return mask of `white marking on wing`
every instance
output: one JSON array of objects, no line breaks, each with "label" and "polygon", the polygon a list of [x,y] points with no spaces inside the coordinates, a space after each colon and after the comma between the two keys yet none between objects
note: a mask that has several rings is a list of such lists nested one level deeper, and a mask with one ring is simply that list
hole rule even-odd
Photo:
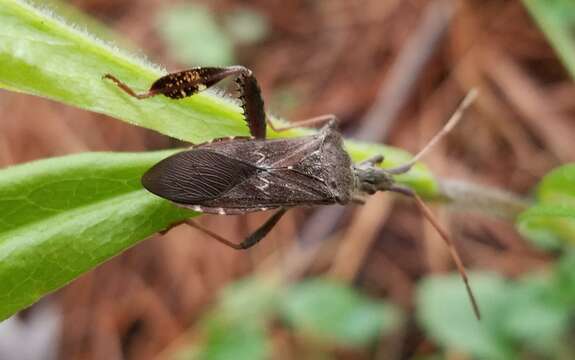
[{"label": "white marking on wing", "polygon": [[264,191],[269,187],[270,181],[264,177],[261,177],[260,180],[264,183],[256,186],[259,190],[266,192]]},{"label": "white marking on wing", "polygon": [[256,165],[259,164],[266,159],[265,153],[264,155],[262,152],[256,151],[255,154],[260,157],[259,158],[256,162]]}]

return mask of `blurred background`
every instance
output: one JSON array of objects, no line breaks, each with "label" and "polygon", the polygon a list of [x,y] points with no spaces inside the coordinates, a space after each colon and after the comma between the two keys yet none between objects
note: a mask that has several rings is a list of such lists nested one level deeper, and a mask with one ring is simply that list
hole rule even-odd
[{"label": "blurred background", "polygon": [[[575,358],[575,261],[563,247],[526,241],[508,219],[438,206],[433,209],[456,241],[487,319],[477,324],[445,246],[411,202],[381,193],[362,207],[291,211],[261,244],[247,252],[233,251],[190,228],[180,227],[147,240],[82,277],[0,327],[0,359],[252,359],[261,358],[284,359],[568,359]],[[440,128],[470,87],[478,87],[481,95],[460,125],[424,159],[435,176],[502,189],[529,198],[540,179],[555,166],[575,160],[575,87],[566,64],[575,62],[569,55],[575,24],[569,1],[433,0],[288,1],[270,0],[164,1],[156,0],[75,0],[67,2],[42,2],[95,34],[174,70],[199,65],[243,64],[254,71],[260,83],[268,110],[293,122],[328,112],[338,115],[345,136],[393,145],[415,153]],[[0,90],[0,166],[84,151],[142,151],[184,145],[166,137],[116,120],[35,97]],[[259,225],[268,214],[243,216],[202,216],[201,223],[223,235],[238,240]],[[288,295],[294,299],[281,314],[274,312],[271,287],[257,276],[285,265],[296,288]],[[219,315],[227,311],[246,316],[240,325]],[[534,18],[554,20],[544,35]],[[293,253],[296,242],[312,249],[304,256]],[[571,37],[555,39],[557,27]]]}]

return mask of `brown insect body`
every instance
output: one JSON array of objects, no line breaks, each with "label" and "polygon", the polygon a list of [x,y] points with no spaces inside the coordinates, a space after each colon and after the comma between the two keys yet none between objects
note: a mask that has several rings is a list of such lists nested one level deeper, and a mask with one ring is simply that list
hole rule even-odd
[{"label": "brown insect body", "polygon": [[177,204],[198,211],[215,214],[238,214],[286,207],[345,204],[351,200],[355,190],[356,183],[350,158],[343,148],[341,136],[335,129],[335,123],[331,122],[316,134],[299,138],[264,140],[245,138],[226,138],[199,145],[161,161],[149,170],[142,178],[142,183],[146,189]]},{"label": "brown insect body", "polygon": [[329,122],[315,135],[288,139],[266,140],[266,124],[273,126],[266,118],[263,101],[257,81],[250,70],[240,66],[232,66],[223,68],[196,68],[166,75],[155,81],[147,92],[140,94],[136,93],[127,85],[108,73],[104,78],[111,80],[129,95],[139,99],[162,95],[175,99],[190,96],[211,86],[228,76],[237,76],[244,117],[253,137],[217,139],[211,142],[194,146],[190,149],[171,156],[154,165],[142,178],[142,185],[151,192],[176,204],[198,211],[223,215],[241,214],[272,209],[278,209],[267,221],[242,242],[237,244],[225,239],[190,220],[185,221],[229,246],[238,249],[246,249],[256,244],[267,234],[285,213],[288,208],[302,206],[346,204],[363,195],[383,191],[397,192],[413,198],[425,216],[437,230],[445,241],[463,279],[476,315],[479,319],[479,310],[470,287],[463,265],[448,235],[437,222],[421,199],[410,189],[395,183],[394,176],[409,171],[417,159],[453,127],[461,117],[464,108],[471,103],[474,93],[469,94],[445,126],[411,162],[395,169],[382,169],[377,166],[384,159],[378,155],[354,166],[343,148],[341,134],[335,129],[335,120],[333,116],[310,119],[307,123]]}]

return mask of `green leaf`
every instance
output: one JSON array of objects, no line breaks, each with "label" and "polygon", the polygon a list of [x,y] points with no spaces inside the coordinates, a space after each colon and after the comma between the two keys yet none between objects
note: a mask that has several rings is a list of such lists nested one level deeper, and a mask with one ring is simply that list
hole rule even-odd
[{"label": "green leaf", "polygon": [[191,65],[207,65],[213,66],[224,65],[231,65],[234,61],[233,44],[217,23],[213,13],[207,7],[196,5],[187,4],[178,6],[169,7],[159,14],[157,29],[167,44],[170,52],[180,63]]},{"label": "green leaf", "polygon": [[575,311],[575,248],[571,248],[564,253],[559,262],[555,267],[552,280],[553,288],[553,294],[555,302],[559,305],[568,306],[573,311]]},{"label": "green leaf", "polygon": [[510,288],[504,280],[495,274],[472,274],[470,282],[478,301],[482,315],[481,322],[475,318],[464,286],[459,277],[455,275],[427,277],[418,287],[417,296],[417,316],[426,333],[442,346],[463,353],[467,353],[482,359],[512,359],[514,355],[512,343],[504,335],[501,325],[502,320],[508,308],[507,298]]},{"label": "green leaf", "polygon": [[0,0],[0,82],[11,89],[49,98],[88,110],[110,115],[136,125],[155,130],[178,139],[199,143],[217,137],[248,134],[238,106],[235,102],[207,91],[182,101],[160,97],[139,101],[124,94],[112,83],[102,80],[103,74],[112,73],[137,89],[144,90],[165,71],[140,58],[123,52],[85,32],[66,24],[45,10],[41,11],[24,2],[13,0]]},{"label": "green leaf", "polygon": [[548,204],[555,204],[566,205],[571,207],[575,207],[575,164],[567,164],[553,170],[544,177],[538,186],[537,194],[538,202]]},{"label": "green leaf", "polygon": [[205,337],[205,341],[199,349],[197,357],[192,357],[195,359],[218,360],[229,360],[231,359],[246,360],[269,359],[269,346],[266,332],[265,323],[257,321],[230,321],[224,317],[220,316],[212,316],[204,323]]},{"label": "green leaf", "polygon": [[555,169],[544,177],[538,186],[537,193],[537,203],[519,216],[517,220],[517,227],[522,234],[537,245],[544,249],[559,249],[565,242],[575,244],[575,164],[568,164]]},{"label": "green leaf", "polygon": [[62,286],[76,277],[152,234],[164,229],[173,223],[191,216],[192,212],[180,209],[142,189],[139,179],[143,172],[153,164],[173,152],[156,152],[144,154],[89,153],[33,162],[0,171],[0,266],[0,319],[4,319],[16,311],[32,303],[47,293]]},{"label": "green leaf", "polygon": [[315,279],[294,285],[287,293],[282,302],[281,309],[284,318],[298,331],[324,341],[330,341],[351,346],[363,345],[374,340],[384,332],[392,330],[398,323],[399,315],[396,309],[390,305],[373,301],[359,294],[351,288],[343,284],[321,279]]},{"label": "green leaf", "polygon": [[238,321],[258,321],[263,322],[267,321],[269,316],[276,310],[278,297],[281,290],[276,283],[265,277],[251,277],[234,283],[224,289],[220,295],[218,306],[218,312],[226,316],[231,319],[238,319]]},{"label": "green leaf", "polygon": [[282,290],[277,287],[277,283],[265,277],[251,277],[237,282],[225,288],[220,295],[217,306],[207,314],[201,323],[204,339],[196,351],[194,359],[264,359],[269,358],[269,346],[266,334],[266,329],[276,309],[278,292]]},{"label": "green leaf", "polygon": [[575,28],[575,3],[571,0],[523,0],[524,4],[541,29],[545,34],[567,69],[573,78],[575,78],[575,37],[573,33],[573,28]]},{"label": "green leaf", "polygon": [[569,307],[556,302],[554,298],[552,283],[548,276],[529,276],[516,283],[512,290],[507,293],[509,305],[505,317],[503,329],[508,336],[531,351],[536,351],[550,356],[560,349],[562,341],[569,324]]},{"label": "green leaf", "polygon": [[471,284],[477,297],[483,318],[479,321],[474,318],[461,280],[456,276],[445,276],[428,278],[419,285],[417,294],[418,310],[418,319],[428,334],[432,336],[437,343],[448,349],[452,349],[482,359],[516,359],[521,351],[536,352],[554,359],[561,350],[569,324],[569,315],[573,306],[557,301],[556,287],[550,274],[529,275],[517,282],[508,282],[494,274],[477,274],[471,277]]},{"label": "green leaf", "polygon": [[557,204],[549,205],[542,204],[534,206],[519,215],[517,222],[518,229],[521,234],[543,249],[552,250],[559,249],[566,241],[575,245],[575,207],[566,206]]}]

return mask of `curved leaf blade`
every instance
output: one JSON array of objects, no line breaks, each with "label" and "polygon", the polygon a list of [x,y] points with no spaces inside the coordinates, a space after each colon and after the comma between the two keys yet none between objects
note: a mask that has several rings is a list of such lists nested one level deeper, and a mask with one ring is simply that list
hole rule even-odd
[{"label": "curved leaf blade", "polygon": [[0,319],[4,319],[16,311],[32,303],[45,294],[64,285],[76,277],[138,242],[180,220],[190,217],[194,213],[179,208],[143,190],[139,184],[140,175],[153,164],[172,152],[157,152],[146,154],[90,153],[40,161],[5,169],[0,172],[0,239]]},{"label": "curved leaf blade", "polygon": [[165,71],[140,58],[127,54],[87,33],[65,23],[45,10],[39,10],[24,2],[12,0],[0,0],[0,81],[5,86],[23,92],[45,97],[88,110],[110,115],[136,125],[152,129],[173,137],[195,143],[232,134],[247,134],[241,115],[240,108],[232,100],[210,93],[202,93],[180,102],[162,97],[139,101],[124,94],[112,83],[102,80],[103,74],[112,73],[137,89],[146,90],[156,78],[162,75]]}]

